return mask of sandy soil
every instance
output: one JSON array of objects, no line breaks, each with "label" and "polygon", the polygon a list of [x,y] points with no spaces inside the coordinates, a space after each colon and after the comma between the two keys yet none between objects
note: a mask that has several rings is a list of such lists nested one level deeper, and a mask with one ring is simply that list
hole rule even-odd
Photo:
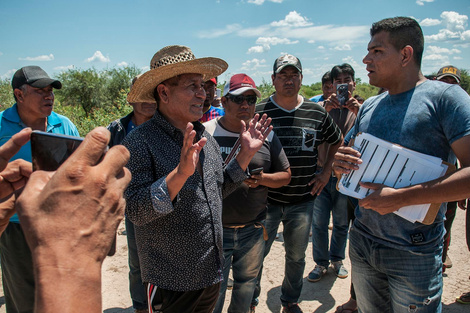
[{"label": "sandy soil", "polygon": [[[449,253],[454,265],[444,273],[443,313],[470,312],[470,307],[455,302],[455,298],[465,291],[470,291],[470,282],[469,278],[470,272],[469,258],[470,254],[465,243],[464,216],[463,210],[458,210],[452,232],[452,242]],[[103,313],[133,313],[128,288],[127,247],[125,235],[121,235],[125,224],[120,224],[116,255],[105,260],[102,271],[103,279]],[[304,312],[312,312],[319,313],[334,312],[336,307],[349,299],[350,278],[342,279],[336,278],[331,268],[326,276],[319,282],[311,283],[305,279],[314,266],[311,251],[311,244],[307,251],[304,285],[302,292],[300,305]],[[260,303],[256,311],[260,313],[280,312],[281,308],[280,298],[280,288],[283,277],[284,261],[284,251],[282,237],[282,228],[280,236],[275,242],[264,264],[265,268],[262,280],[262,293],[260,297]],[[2,290],[0,288],[0,313],[6,312]],[[228,290],[226,300],[226,310],[230,297],[230,292]],[[349,270],[350,268],[348,256],[344,263]]]}]

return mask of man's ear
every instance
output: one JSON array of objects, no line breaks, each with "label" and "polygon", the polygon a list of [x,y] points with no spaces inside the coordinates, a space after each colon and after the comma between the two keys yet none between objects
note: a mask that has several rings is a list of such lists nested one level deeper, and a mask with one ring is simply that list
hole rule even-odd
[{"label": "man's ear", "polygon": [[402,67],[406,67],[413,59],[414,52],[413,48],[409,45],[407,45],[401,50],[402,60]]},{"label": "man's ear", "polygon": [[167,86],[163,84],[159,84],[157,87],[157,91],[160,98],[160,102],[161,101],[165,103],[168,103],[169,101],[169,90]]},{"label": "man's ear", "polygon": [[221,99],[222,104],[225,108],[225,104],[227,103],[227,97],[226,96],[222,96]]},{"label": "man's ear", "polygon": [[24,94],[22,90],[17,88],[18,89],[14,89],[14,92],[13,90],[15,96],[17,100],[17,102],[24,102]]}]

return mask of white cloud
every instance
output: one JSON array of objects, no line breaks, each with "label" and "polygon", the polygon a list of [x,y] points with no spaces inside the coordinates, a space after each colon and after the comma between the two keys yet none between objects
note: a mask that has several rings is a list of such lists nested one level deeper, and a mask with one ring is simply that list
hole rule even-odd
[{"label": "white cloud", "polygon": [[0,79],[12,79],[12,77],[17,70],[18,69],[10,69],[12,70],[8,70],[7,72],[0,76]]},{"label": "white cloud", "polygon": [[342,51],[348,51],[352,50],[349,44],[345,44],[341,46],[337,46],[333,48],[333,50]]},{"label": "white cloud", "polygon": [[[262,5],[265,1],[266,0],[249,0],[246,2],[258,5]],[[282,0],[268,0],[268,1],[276,3],[281,3],[284,1]]]},{"label": "white cloud", "polygon": [[433,0],[416,0],[416,3],[421,6],[425,5],[423,4],[426,3],[430,3],[435,1]]},{"label": "white cloud", "polygon": [[460,15],[459,13],[452,11],[444,11],[441,15],[442,21],[445,26],[446,24],[446,28],[451,31],[465,31],[467,25],[468,17],[465,15]]},{"label": "white cloud", "polygon": [[225,28],[221,29],[217,29],[202,31],[198,33],[198,37],[201,38],[215,38],[227,35],[241,30],[242,26],[239,24],[229,24],[231,25],[226,25]]},{"label": "white cloud", "polygon": [[254,58],[256,59],[248,60],[242,64],[241,70],[249,71],[253,71],[259,68],[265,67],[266,65],[266,61],[265,59],[261,59],[261,60]]},{"label": "white cloud", "polygon": [[62,71],[66,71],[70,69],[73,69],[74,67],[74,65],[69,65],[65,66],[62,66],[54,67],[54,70]]},{"label": "white cloud", "polygon": [[256,44],[265,45],[269,45],[288,44],[296,44],[299,42],[298,40],[294,41],[289,40],[288,38],[268,37],[260,37],[256,40]]},{"label": "white cloud", "polygon": [[270,48],[270,46],[262,46],[258,45],[260,46],[254,46],[249,48],[247,52],[247,54],[256,53],[262,53],[268,51]]},{"label": "white cloud", "polygon": [[257,46],[250,47],[247,53],[249,54],[252,53],[260,53],[268,51],[271,49],[271,45],[286,44],[296,44],[299,42],[298,40],[294,41],[292,41],[286,38],[270,37],[259,37],[256,41]]},{"label": "white cloud", "polygon": [[50,55],[42,55],[34,57],[31,57],[19,58],[19,60],[34,61],[50,61],[54,60],[54,55],[52,54],[48,54]]},{"label": "white cloud", "polygon": [[274,27],[304,27],[313,25],[313,23],[308,22],[307,18],[303,17],[298,13],[295,11],[290,11],[283,21],[272,22],[270,25]]},{"label": "white cloud", "polygon": [[444,54],[442,53],[451,54],[457,54],[461,53],[461,50],[455,49],[442,48],[437,46],[431,46],[431,45],[427,47],[427,52],[429,52],[429,54]]},{"label": "white cloud", "polygon": [[459,40],[461,36],[462,35],[458,32],[454,32],[447,29],[440,29],[438,33],[433,35],[425,36],[425,41],[430,42],[442,41]]},{"label": "white cloud", "polygon": [[101,62],[105,63],[110,62],[110,58],[103,55],[101,51],[96,51],[93,56],[86,59],[85,62],[93,62],[98,61],[96,62]]},{"label": "white cloud", "polygon": [[119,63],[116,65],[119,67],[127,67],[128,65],[128,63],[124,61]]},{"label": "white cloud", "polygon": [[429,26],[433,26],[440,25],[441,23],[441,21],[437,19],[425,18],[424,20],[420,22],[420,25],[425,27]]},{"label": "white cloud", "polygon": [[470,41],[470,30],[465,30],[467,31],[462,32],[460,38],[461,36],[461,40],[466,41]]}]

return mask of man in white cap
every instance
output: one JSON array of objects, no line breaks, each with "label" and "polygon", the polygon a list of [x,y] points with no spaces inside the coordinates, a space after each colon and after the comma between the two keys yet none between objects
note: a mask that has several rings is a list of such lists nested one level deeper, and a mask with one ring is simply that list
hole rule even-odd
[{"label": "man in white cap", "polygon": [[[261,148],[255,155],[248,166],[251,176],[223,201],[223,245],[225,262],[224,267],[224,280],[221,287],[220,294],[214,313],[222,312],[230,269],[232,268],[234,282],[229,306],[227,312],[248,312],[257,280],[257,276],[262,265],[264,253],[265,242],[267,234],[264,230],[264,224],[266,216],[268,187],[278,188],[290,182],[290,174],[289,163],[279,140],[273,131],[266,139]],[[261,95],[253,80],[247,74],[235,74],[225,86],[223,96],[221,100],[226,111],[225,115],[205,123],[206,130],[215,138],[220,147],[221,153],[226,163],[236,148],[241,122],[249,123],[255,114],[255,105],[257,100]]]},{"label": "man in white cap", "polygon": [[[79,136],[78,130],[68,118],[53,112],[54,98],[53,88],[59,89],[63,86],[60,81],[50,78],[46,72],[38,66],[26,66],[16,71],[12,79],[13,92],[16,103],[10,108],[0,113],[0,146],[4,144],[15,134],[28,127],[37,130],[74,136]],[[0,250],[2,270],[2,276],[6,307],[9,312],[32,312],[34,307],[35,284],[31,252],[25,240],[18,216],[14,213],[0,240]],[[11,160],[21,159],[31,162],[31,146],[28,141]]]},{"label": "man in white cap", "polygon": [[248,176],[245,171],[252,157],[260,149],[271,130],[270,119],[256,115],[247,127],[243,121],[240,126],[240,137],[241,147],[237,156],[223,169],[223,161],[216,141],[204,129],[201,123],[197,122],[201,117],[205,98],[204,81],[221,74],[227,69],[227,62],[217,58],[196,58],[187,46],[168,46],[157,52],[151,62],[151,69],[137,80],[128,96],[128,102],[145,102],[153,100],[157,101],[157,111],[153,118],[136,129],[125,138],[123,143],[129,150],[131,155],[128,167],[133,177],[125,195],[127,202],[126,213],[135,226],[143,282],[147,283],[149,311],[176,312],[212,312],[218,297],[223,263],[222,238],[222,197],[236,189]]}]

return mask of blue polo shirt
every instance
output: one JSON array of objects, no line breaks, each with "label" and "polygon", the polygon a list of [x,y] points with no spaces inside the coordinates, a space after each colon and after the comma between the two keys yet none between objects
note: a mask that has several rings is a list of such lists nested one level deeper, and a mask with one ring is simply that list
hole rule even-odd
[{"label": "blue polo shirt", "polygon": [[325,101],[324,100],[323,94],[319,95],[317,95],[309,99],[311,101],[317,103],[321,101]]},{"label": "blue polo shirt", "polygon": [[[15,103],[12,107],[4,111],[0,112],[0,146],[7,142],[13,135],[21,131],[22,129],[27,127],[21,120],[18,113],[17,104]],[[67,117],[52,112],[50,116],[47,119],[47,132],[62,134],[73,136],[80,136],[76,127]],[[20,151],[10,160],[23,159],[30,162],[32,161],[30,141],[20,149]],[[10,218],[11,222],[19,223],[17,213]]]}]

